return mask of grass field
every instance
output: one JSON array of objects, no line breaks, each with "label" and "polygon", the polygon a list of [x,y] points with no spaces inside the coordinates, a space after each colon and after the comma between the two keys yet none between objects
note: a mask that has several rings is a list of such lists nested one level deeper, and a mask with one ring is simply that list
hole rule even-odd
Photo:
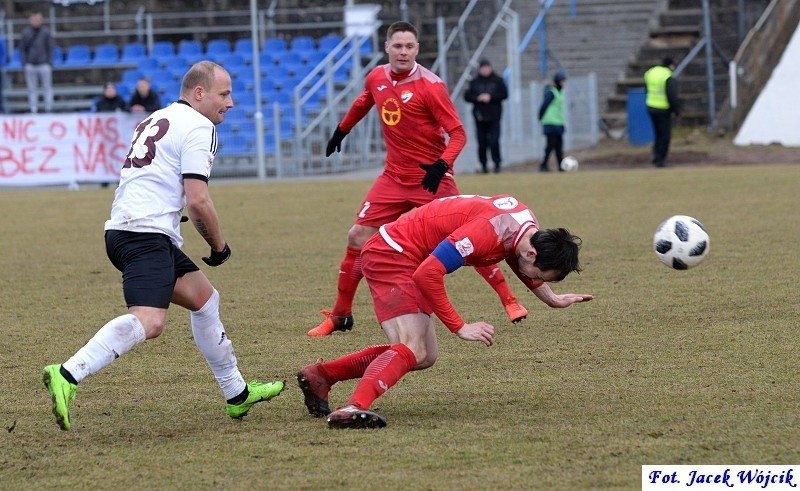
[{"label": "grass field", "polygon": [[[446,280],[452,301],[466,320],[485,320],[500,328],[496,346],[460,341],[439,324],[441,358],[432,369],[410,374],[375,403],[390,425],[384,430],[335,431],[307,414],[293,374],[318,357],[330,358],[385,339],[372,316],[367,288],[362,283],[355,306],[356,328],[352,332],[314,340],[304,334],[321,319],[318,310],[331,307],[346,232],[370,181],[212,184],[212,192],[234,257],[220,269],[203,268],[222,295],[222,315],[246,378],[287,379],[289,388],[279,397],[254,409],[242,422],[228,419],[219,389],[192,340],[186,311],[173,307],[164,335],[139,347],[81,384],[72,411],[72,432],[60,432],[52,417],[49,397],[40,380],[42,366],[65,361],[108,320],[124,312],[119,275],[105,257],[102,233],[113,189],[1,191],[0,318],[3,336],[0,360],[4,383],[0,422],[0,489],[462,489],[640,489],[642,464],[797,464],[800,460],[800,304],[796,276],[800,266],[798,212],[800,165],[749,166],[595,171],[550,175],[514,173],[460,177],[461,192],[483,194],[511,193],[532,207],[544,227],[564,226],[583,238],[582,261],[585,271],[553,286],[555,290],[594,293],[595,301],[563,310],[548,309],[512,278],[512,287],[531,313],[522,326],[510,326],[494,293],[470,270],[460,270]],[[661,220],[676,213],[700,218],[711,235],[711,254],[704,264],[687,272],[669,270],[652,253],[652,234]],[[207,249],[197,234],[185,224],[186,251],[198,262]],[[346,382],[333,389],[331,405],[343,404],[354,385]]]}]

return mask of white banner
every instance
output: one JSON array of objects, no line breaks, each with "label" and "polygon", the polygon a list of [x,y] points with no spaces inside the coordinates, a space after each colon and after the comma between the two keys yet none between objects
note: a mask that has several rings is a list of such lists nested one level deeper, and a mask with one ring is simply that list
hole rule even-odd
[{"label": "white banner", "polygon": [[131,143],[131,137],[136,126],[142,119],[142,115],[119,113],[85,113],[6,115],[0,118],[0,186],[29,186],[86,183],[117,182]]},{"label": "white banner", "polygon": [[642,490],[657,491],[697,489],[706,490],[793,490],[798,488],[798,473],[800,465],[642,465]]}]

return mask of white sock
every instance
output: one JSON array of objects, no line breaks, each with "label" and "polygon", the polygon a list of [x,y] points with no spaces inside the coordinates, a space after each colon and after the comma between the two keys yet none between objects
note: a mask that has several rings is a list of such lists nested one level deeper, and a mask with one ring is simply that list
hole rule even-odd
[{"label": "white sock", "polygon": [[208,363],[226,399],[231,399],[242,393],[246,387],[246,383],[239,370],[236,357],[231,343],[226,334],[219,315],[219,292],[215,289],[205,305],[199,310],[195,312],[190,312],[190,317],[193,336],[196,344]]},{"label": "white sock", "polygon": [[145,341],[145,331],[140,321],[133,314],[126,314],[113,319],[104,325],[82,348],[62,365],[79,383],[88,376],[97,372],[130,350],[135,346]]}]

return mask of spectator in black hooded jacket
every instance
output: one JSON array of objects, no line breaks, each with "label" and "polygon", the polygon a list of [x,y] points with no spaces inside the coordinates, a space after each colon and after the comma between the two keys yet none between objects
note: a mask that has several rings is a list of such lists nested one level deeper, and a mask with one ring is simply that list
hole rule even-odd
[{"label": "spectator in black hooded jacket", "polygon": [[503,78],[494,73],[491,64],[488,60],[480,60],[478,74],[470,83],[464,97],[467,102],[473,103],[473,109],[478,145],[478,157],[483,173],[488,173],[487,160],[487,148],[491,153],[495,173],[499,173],[501,169],[500,136],[502,111],[502,101],[508,97],[508,91]]}]

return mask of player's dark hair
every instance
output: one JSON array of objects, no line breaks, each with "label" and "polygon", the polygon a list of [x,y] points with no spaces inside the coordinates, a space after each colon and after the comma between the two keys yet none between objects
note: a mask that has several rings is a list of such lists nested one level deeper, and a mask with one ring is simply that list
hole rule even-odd
[{"label": "player's dark hair", "polygon": [[554,271],[558,273],[555,281],[561,281],[571,272],[581,272],[582,268],[579,262],[578,254],[582,242],[580,237],[574,235],[564,228],[540,230],[534,233],[530,240],[531,245],[536,249],[537,255],[534,264],[542,271]]},{"label": "player's dark hair", "polygon": [[386,34],[386,38],[387,42],[396,32],[411,32],[417,39],[419,38],[417,29],[411,24],[407,22],[403,21],[398,21],[391,24],[388,29]]}]

